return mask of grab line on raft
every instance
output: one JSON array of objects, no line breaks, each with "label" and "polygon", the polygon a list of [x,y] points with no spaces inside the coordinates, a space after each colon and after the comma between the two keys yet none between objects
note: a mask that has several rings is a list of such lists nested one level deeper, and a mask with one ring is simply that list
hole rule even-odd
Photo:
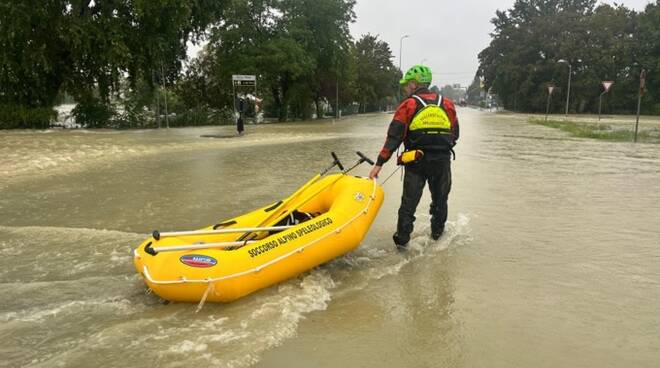
[{"label": "grab line on raft", "polygon": [[340,227],[339,227],[334,231],[329,232],[323,236],[318,238],[307,244],[295,249],[292,251],[252,269],[238,273],[216,278],[199,279],[191,280],[187,279],[171,280],[163,280],[161,281],[153,279],[149,273],[146,265],[143,266],[143,275],[150,283],[161,285],[175,284],[192,283],[211,283],[231,279],[258,272],[269,266],[281,261],[297,253],[299,253],[336,232],[338,233],[360,217],[368,213],[368,208],[374,200],[377,187],[376,179],[372,179],[373,185],[373,190],[365,207],[356,215]]}]

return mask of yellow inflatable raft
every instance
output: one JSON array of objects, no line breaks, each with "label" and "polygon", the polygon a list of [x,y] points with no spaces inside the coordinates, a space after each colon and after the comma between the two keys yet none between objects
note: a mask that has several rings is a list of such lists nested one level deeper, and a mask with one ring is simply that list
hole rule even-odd
[{"label": "yellow inflatable raft", "polygon": [[383,189],[375,180],[351,176],[342,173],[322,177],[318,175],[289,197],[279,202],[224,222],[196,231],[165,233],[156,232],[134,251],[134,265],[150,289],[162,298],[173,301],[197,302],[202,301],[229,302],[261,289],[290,278],[353,250],[360,244],[378,212],[383,200]]}]

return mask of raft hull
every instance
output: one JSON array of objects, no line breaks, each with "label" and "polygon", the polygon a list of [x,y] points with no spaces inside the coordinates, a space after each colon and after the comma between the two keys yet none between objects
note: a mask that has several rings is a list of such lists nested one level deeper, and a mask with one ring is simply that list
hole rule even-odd
[{"label": "raft hull", "polygon": [[[185,251],[160,252],[154,256],[145,252],[145,247],[157,245],[158,247],[177,246],[182,244],[211,243],[236,240],[241,234],[230,234],[199,236],[182,236],[157,240],[152,237],[144,241],[134,252],[134,265],[150,289],[164,299],[172,301],[195,302],[202,300],[217,302],[230,302],[256,291],[286,280],[352,251],[360,244],[374,220],[383,201],[383,190],[374,180],[337,174],[325,177],[283,201],[288,207],[311,213],[322,213],[315,217],[286,230],[268,236],[264,234],[253,243],[231,250],[217,248]],[[273,211],[282,213],[288,209],[286,205],[278,207],[277,203],[225,222],[231,224],[222,229],[241,228],[255,226]],[[314,198],[299,207],[300,199],[310,195]],[[202,230],[212,230],[212,225]]]}]

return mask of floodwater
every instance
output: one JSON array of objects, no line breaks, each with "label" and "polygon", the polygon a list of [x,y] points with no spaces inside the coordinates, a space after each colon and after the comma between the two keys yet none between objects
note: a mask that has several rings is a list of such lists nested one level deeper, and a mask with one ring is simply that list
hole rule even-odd
[{"label": "floodwater", "polygon": [[[363,244],[352,253],[291,280],[229,304],[206,304],[198,313],[194,304],[166,303],[148,292],[132,266],[132,249],[153,230],[181,230],[199,228],[273,202],[290,193],[331,162],[329,151],[337,152],[346,165],[357,160],[356,149],[375,157],[384,139],[390,115],[376,114],[325,122],[248,126],[246,135],[239,138],[200,138],[204,135],[232,136],[231,126],[150,131],[0,131],[0,367],[193,367],[657,367],[660,353],[660,145],[617,143],[571,138],[561,131],[526,123],[524,117],[460,109],[462,138],[457,148],[448,227],[440,241],[429,238],[428,193],[421,201],[410,251],[398,253],[391,242],[401,190],[398,172],[385,184],[385,203]],[[383,170],[381,180],[395,168],[390,162]],[[354,172],[365,176],[369,169],[365,164]]]}]

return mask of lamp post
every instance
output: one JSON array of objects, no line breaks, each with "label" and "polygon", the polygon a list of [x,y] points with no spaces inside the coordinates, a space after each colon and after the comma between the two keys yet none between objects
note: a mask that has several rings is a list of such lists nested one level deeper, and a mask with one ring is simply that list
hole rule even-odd
[{"label": "lamp post", "polygon": [[[400,45],[399,52],[400,50],[399,57],[399,69],[403,74],[402,67],[402,50],[403,40],[407,38],[410,38],[410,35],[402,35],[400,39]],[[401,99],[401,87],[399,84],[399,94],[399,99]]]},{"label": "lamp post", "polygon": [[399,68],[401,71],[402,65],[402,50],[403,40],[407,38],[410,38],[410,35],[403,35],[400,39],[400,47],[399,52],[400,50],[399,59]]},{"label": "lamp post", "polygon": [[568,84],[567,91],[567,95],[565,111],[565,115],[566,119],[568,118],[568,114],[570,98],[571,79],[572,75],[572,67],[570,63],[566,60],[565,59],[561,59],[556,62],[567,64],[569,68]]}]

